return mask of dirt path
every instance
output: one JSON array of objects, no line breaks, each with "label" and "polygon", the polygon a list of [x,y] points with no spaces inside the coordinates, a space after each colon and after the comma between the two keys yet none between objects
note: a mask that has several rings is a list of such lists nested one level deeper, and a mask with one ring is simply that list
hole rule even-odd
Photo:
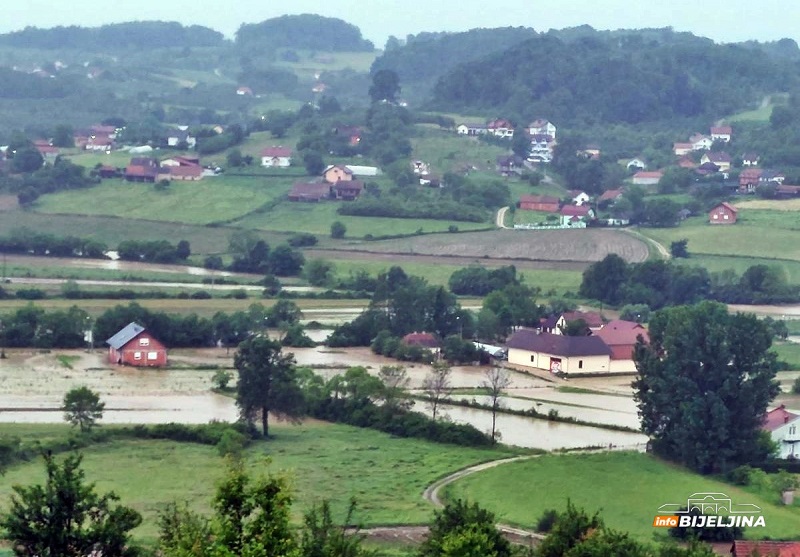
[{"label": "dirt path", "polygon": [[620,230],[646,243],[655,247],[661,257],[666,260],[671,259],[671,254],[669,250],[663,245],[655,240],[644,235],[636,230],[625,228],[620,229]]},{"label": "dirt path", "polygon": [[508,210],[508,207],[503,207],[498,210],[496,217],[496,227],[503,229],[509,228],[504,224],[506,214]]}]

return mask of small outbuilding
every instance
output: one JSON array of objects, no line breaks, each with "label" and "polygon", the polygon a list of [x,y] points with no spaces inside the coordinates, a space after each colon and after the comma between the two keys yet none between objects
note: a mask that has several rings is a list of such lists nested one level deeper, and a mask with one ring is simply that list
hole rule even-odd
[{"label": "small outbuilding", "polygon": [[726,202],[722,202],[713,208],[709,213],[709,220],[710,224],[735,224],[737,220],[737,209],[733,206]]},{"label": "small outbuilding", "polygon": [[106,341],[109,346],[108,358],[110,363],[121,365],[128,365],[140,367],[163,367],[167,365],[167,348],[141,325],[136,322],[132,322]]}]

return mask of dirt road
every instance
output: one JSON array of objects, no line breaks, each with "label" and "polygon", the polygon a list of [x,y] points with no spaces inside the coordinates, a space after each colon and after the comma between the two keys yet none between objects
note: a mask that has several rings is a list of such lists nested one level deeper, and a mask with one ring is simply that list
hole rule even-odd
[{"label": "dirt road", "polygon": [[505,217],[509,207],[503,207],[498,210],[496,217],[496,227],[503,229],[509,228],[505,224]]}]

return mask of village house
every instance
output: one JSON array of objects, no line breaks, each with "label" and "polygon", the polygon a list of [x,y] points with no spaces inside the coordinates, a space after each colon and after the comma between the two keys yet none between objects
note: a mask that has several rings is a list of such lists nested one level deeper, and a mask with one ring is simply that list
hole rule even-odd
[{"label": "village house", "polygon": [[106,341],[109,346],[108,359],[109,363],[121,365],[128,365],[140,367],[162,367],[167,365],[167,348],[142,326],[134,322],[133,321]]},{"label": "village house", "polygon": [[357,180],[341,180],[334,184],[331,189],[335,198],[341,200],[352,201],[357,199],[360,195],[364,188],[364,182]]},{"label": "village house", "polygon": [[597,312],[570,311],[552,315],[541,320],[539,326],[539,331],[554,334],[562,334],[568,322],[582,320],[587,326],[590,332],[599,330],[604,326],[605,322],[601,314]]},{"label": "village house", "polygon": [[557,129],[555,125],[544,119],[536,119],[528,125],[528,134],[532,136],[537,135],[544,135],[548,136],[554,140],[556,139],[556,135]]},{"label": "village house", "polygon": [[486,124],[487,132],[501,138],[513,138],[514,132],[513,124],[508,119],[495,119]]},{"label": "village house", "polygon": [[754,193],[759,183],[763,170],[756,168],[747,168],[742,170],[739,176],[739,187],[738,189],[739,193]]},{"label": "village house", "polygon": [[246,86],[241,86],[236,89],[236,94],[240,96],[253,96],[253,92],[251,88]]},{"label": "village house", "polygon": [[689,143],[692,143],[692,151],[708,150],[710,149],[714,141],[708,136],[700,134],[695,134],[689,138]]},{"label": "village house", "polygon": [[572,203],[576,205],[582,205],[589,202],[591,198],[586,192],[579,190],[570,190],[568,193],[571,198]]},{"label": "village house", "polygon": [[413,332],[406,335],[402,338],[401,342],[407,346],[419,347],[430,351],[437,355],[438,355],[441,349],[441,344],[434,334],[427,332]]},{"label": "village house", "polygon": [[288,195],[289,201],[296,202],[318,202],[331,198],[331,187],[329,183],[325,182],[301,183],[294,183]]},{"label": "village house", "polygon": [[192,136],[187,130],[173,129],[166,132],[166,143],[168,147],[177,148],[185,145],[187,148],[191,149],[195,148],[197,140],[196,137]]},{"label": "village house", "polygon": [[732,128],[729,126],[716,126],[710,128],[710,134],[712,141],[721,141],[727,143],[731,141],[732,135]]},{"label": "village house", "polygon": [[131,182],[148,182],[153,183],[158,180],[161,170],[159,162],[155,159],[151,157],[133,157],[126,168],[124,174],[124,180]]},{"label": "village house", "polygon": [[186,166],[177,166],[167,167],[169,179],[180,181],[197,181],[202,180],[204,173],[204,169],[199,165],[190,165]]},{"label": "village house", "polygon": [[521,174],[525,168],[523,159],[517,155],[501,155],[496,158],[496,169],[503,177],[516,176]]},{"label": "village house", "polygon": [[737,220],[737,209],[728,203],[726,202],[722,202],[708,212],[709,218],[709,223],[713,225],[718,225],[735,224]]},{"label": "village house", "polygon": [[354,172],[345,165],[329,165],[323,172],[323,179],[329,183],[334,184],[340,181],[349,181],[355,178]]},{"label": "village house", "polygon": [[780,184],[776,186],[775,193],[776,198],[785,199],[800,197],[800,186],[796,185]]},{"label": "village house", "polygon": [[555,145],[555,141],[553,137],[543,134],[537,134],[530,136],[530,148],[528,157],[528,161],[532,162],[547,163],[551,162],[553,157],[553,152]]},{"label": "village house", "polygon": [[42,156],[45,163],[53,164],[59,155],[60,153],[59,149],[51,144],[48,140],[35,140],[33,143],[35,148]]},{"label": "village house", "polygon": [[759,155],[755,153],[749,152],[751,153],[745,153],[742,157],[742,167],[751,167],[758,166],[760,159]]},{"label": "village house", "polygon": [[613,205],[623,194],[623,189],[619,188],[620,189],[612,189],[604,191],[597,200],[599,205]]},{"label": "village house", "polygon": [[628,170],[635,170],[639,171],[646,170],[648,166],[646,161],[643,158],[637,157],[632,159],[625,165]]},{"label": "village house", "polygon": [[489,132],[485,124],[479,123],[462,123],[457,126],[456,130],[459,135],[474,136],[483,135]]},{"label": "village house", "polygon": [[265,167],[280,168],[287,168],[291,166],[292,158],[292,149],[280,146],[273,146],[268,148],[263,149],[261,153],[261,166]]},{"label": "village house", "polygon": [[597,336],[570,336],[548,333],[539,333],[531,329],[518,329],[507,341],[509,364],[526,368],[531,368],[549,371],[554,374],[607,374],[610,370],[611,349]]},{"label": "village house", "polygon": [[524,210],[551,212],[558,212],[560,203],[558,198],[550,196],[528,195],[520,195],[520,200],[518,204],[519,209]]},{"label": "village house", "polygon": [[613,373],[633,373],[637,372],[633,358],[633,351],[640,336],[645,343],[649,343],[649,333],[644,326],[636,322],[621,320],[613,320],[592,334],[602,339],[611,350],[609,371]]},{"label": "village house", "polygon": [[633,175],[632,183],[636,185],[657,185],[663,176],[663,173],[659,171],[640,171]]},{"label": "village house", "polygon": [[730,171],[731,165],[731,158],[729,154],[724,152],[708,152],[703,154],[700,161],[701,165],[709,162],[717,166],[718,170],[722,172]]},{"label": "village house", "polygon": [[578,223],[584,223],[594,218],[594,212],[592,208],[587,205],[564,205],[560,210],[561,220],[561,224],[565,226],[574,226]]},{"label": "village house", "polygon": [[777,171],[769,169],[764,169],[761,173],[759,177],[759,184],[762,185],[772,183],[781,184],[785,181],[786,177],[784,173]]},{"label": "village house", "polygon": [[681,168],[694,169],[698,166],[691,157],[690,155],[684,155],[677,161],[677,165]]},{"label": "village house", "polygon": [[800,458],[800,415],[787,410],[784,404],[766,413],[762,427],[763,430],[769,432],[772,441],[778,445],[779,458],[786,459],[793,459]]},{"label": "village house", "polygon": [[577,154],[591,160],[599,160],[601,154],[601,150],[599,146],[595,144],[589,144],[584,148],[580,150]]},{"label": "village house", "polygon": [[800,542],[796,541],[763,541],[734,540],[730,553],[731,557],[800,557]]},{"label": "village house", "polygon": [[683,156],[687,155],[693,151],[693,147],[692,143],[685,143],[677,142],[673,144],[673,153],[677,156]]}]

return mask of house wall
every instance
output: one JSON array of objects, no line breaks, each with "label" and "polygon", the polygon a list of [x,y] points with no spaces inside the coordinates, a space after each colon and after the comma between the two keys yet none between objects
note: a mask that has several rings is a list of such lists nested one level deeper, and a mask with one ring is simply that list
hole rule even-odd
[{"label": "house wall", "polygon": [[[554,365],[558,365],[561,372],[568,374],[605,373],[610,372],[610,359],[608,355],[594,356],[578,356],[568,357],[551,354],[534,352],[513,348],[509,348],[508,360],[510,364],[526,367],[552,371]],[[553,360],[562,360],[557,364]]]},{"label": "house wall", "polygon": [[637,371],[634,361],[630,359],[610,359],[609,372],[612,373],[636,373]]},{"label": "house wall", "polygon": [[736,214],[724,207],[716,207],[709,214],[709,222],[713,225],[717,225],[734,224],[737,219]]},{"label": "house wall", "polygon": [[352,180],[352,174],[348,174],[345,170],[335,167],[328,170],[323,176],[326,181],[330,183],[335,183],[341,181],[348,181]]},{"label": "house wall", "polygon": [[166,347],[146,331],[143,331],[118,350],[111,348],[109,350],[109,359],[110,363],[134,366],[137,367],[162,367],[167,365],[167,351]]},{"label": "house wall", "polygon": [[632,181],[635,185],[657,185],[660,179],[659,178],[643,177],[645,178],[640,177],[638,178],[634,177]]},{"label": "house wall", "polygon": [[275,157],[264,156],[262,159],[262,166],[267,167],[274,167],[285,168],[291,166],[291,157]]},{"label": "house wall", "polygon": [[771,437],[774,442],[778,444],[779,448],[779,458],[785,459],[790,458],[800,458],[800,419],[794,419],[771,432]]}]

